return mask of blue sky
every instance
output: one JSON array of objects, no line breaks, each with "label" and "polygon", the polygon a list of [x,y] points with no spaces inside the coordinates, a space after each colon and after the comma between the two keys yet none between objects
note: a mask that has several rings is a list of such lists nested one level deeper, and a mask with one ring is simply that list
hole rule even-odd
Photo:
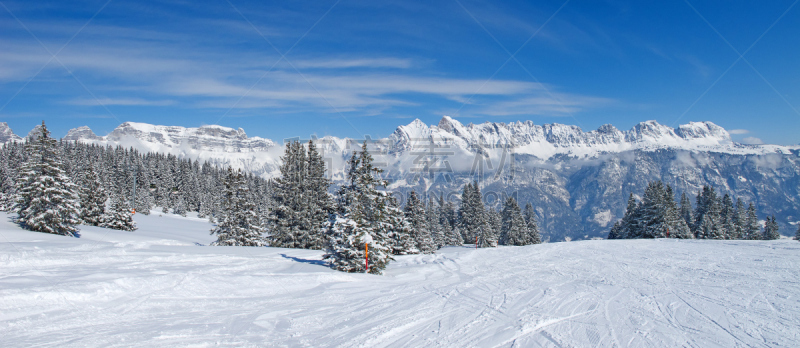
[{"label": "blue sky", "polygon": [[209,123],[244,129],[251,135],[276,139],[309,135],[364,136],[382,137],[417,117],[430,125],[446,115],[468,122],[531,120],[536,123],[575,124],[588,131],[608,122],[624,130],[652,118],[671,127],[691,121],[711,121],[733,131],[735,141],[800,144],[800,8],[796,1],[517,1],[380,1],[328,0],[301,2],[229,1],[0,1],[0,118],[22,136],[43,119],[58,137],[71,128],[87,125],[103,136],[124,121],[195,127]]}]

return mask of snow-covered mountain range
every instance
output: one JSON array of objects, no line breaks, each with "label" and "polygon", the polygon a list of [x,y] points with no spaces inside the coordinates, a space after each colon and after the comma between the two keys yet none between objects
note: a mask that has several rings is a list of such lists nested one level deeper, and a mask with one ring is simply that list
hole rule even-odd
[{"label": "snow-covered mountain range", "polygon": [[[800,146],[747,145],[734,142],[726,130],[710,122],[694,122],[673,128],[653,121],[641,122],[629,130],[622,131],[611,125],[604,125],[593,131],[585,132],[576,126],[557,124],[537,125],[530,121],[503,123],[464,124],[445,115],[437,125],[427,125],[418,120],[399,127],[388,138],[368,140],[377,164],[382,166],[393,190],[402,193],[414,190],[457,197],[463,184],[470,180],[480,180],[489,205],[507,195],[516,195],[521,202],[534,202],[544,229],[554,239],[603,236],[612,222],[621,216],[629,193],[640,194],[649,180],[661,179],[673,186],[679,194],[683,192],[693,196],[702,185],[712,185],[722,192],[756,202],[763,214],[776,214],[783,224],[783,232],[787,234],[800,219]],[[165,153],[243,169],[264,177],[276,177],[284,146],[269,139],[247,136],[244,130],[217,126],[190,128],[125,122],[106,136],[98,136],[87,127],[71,129],[63,139],[103,145],[119,145],[139,150]],[[334,181],[342,179],[345,161],[364,139],[346,139],[328,136],[316,140],[323,153]],[[21,141],[4,123],[0,123],[0,142]]]}]

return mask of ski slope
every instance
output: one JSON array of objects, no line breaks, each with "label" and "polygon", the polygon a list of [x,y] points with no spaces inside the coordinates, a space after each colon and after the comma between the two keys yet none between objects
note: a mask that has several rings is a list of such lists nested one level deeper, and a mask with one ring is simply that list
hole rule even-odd
[{"label": "ski slope", "polygon": [[468,247],[446,248],[434,254],[398,257],[382,276],[339,273],[320,265],[321,252],[276,248],[208,247],[210,225],[204,220],[167,215],[135,216],[139,231],[125,232],[83,226],[81,239],[25,231],[10,222],[10,214],[0,213],[0,347],[44,346],[245,346],[382,347],[386,346],[565,347],[663,346],[718,347],[791,347],[800,343],[800,243],[786,239],[775,241],[616,240],[571,242],[477,250]]}]

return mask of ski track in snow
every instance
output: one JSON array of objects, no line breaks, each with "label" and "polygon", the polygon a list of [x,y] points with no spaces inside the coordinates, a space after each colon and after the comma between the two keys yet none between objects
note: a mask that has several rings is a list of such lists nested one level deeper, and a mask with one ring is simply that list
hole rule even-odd
[{"label": "ski track in snow", "polygon": [[435,254],[397,257],[382,276],[340,273],[320,265],[321,251],[272,248],[208,247],[210,225],[201,219],[136,215],[139,231],[125,232],[82,226],[82,238],[71,238],[24,231],[10,222],[10,215],[0,212],[0,346],[238,346],[389,347],[402,346],[555,347],[591,346],[784,347],[800,343],[800,243],[793,241],[701,241],[657,240],[587,241],[475,250],[470,247],[446,247]]}]

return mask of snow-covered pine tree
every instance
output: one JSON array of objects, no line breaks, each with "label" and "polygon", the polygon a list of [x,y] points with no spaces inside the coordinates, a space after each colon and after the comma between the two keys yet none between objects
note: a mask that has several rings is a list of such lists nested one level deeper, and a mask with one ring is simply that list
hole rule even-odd
[{"label": "snow-covered pine tree", "polygon": [[123,197],[117,194],[112,195],[110,205],[102,217],[101,227],[125,231],[133,231],[137,229],[136,225],[132,218],[132,210],[126,202],[125,202]]},{"label": "snow-covered pine tree", "polygon": [[498,241],[499,245],[500,238],[503,228],[502,216],[500,212],[493,208],[487,208],[486,212],[487,214],[487,220],[494,236],[494,239]]},{"label": "snow-covered pine tree", "polygon": [[478,247],[482,248],[489,247],[497,247],[497,236],[491,223],[489,220],[489,215],[483,203],[482,195],[477,181],[474,181],[472,186],[473,190],[471,198],[471,205],[475,214],[472,219],[472,227],[475,231],[475,234],[478,238]]},{"label": "snow-covered pine tree", "polygon": [[240,169],[235,174],[229,166],[227,175],[224,181],[224,187],[221,207],[217,224],[211,233],[217,235],[217,240],[210,245],[218,246],[264,246],[263,227],[257,214],[254,202],[248,199],[248,186]]},{"label": "snow-covered pine tree", "polygon": [[682,239],[693,238],[693,235],[686,222],[682,216],[678,207],[674,199],[674,193],[670,185],[666,185],[664,200],[666,208],[665,215],[665,220],[667,225],[670,238],[678,238]]},{"label": "snow-covered pine tree", "polygon": [[81,209],[80,218],[85,225],[98,226],[102,223],[105,212],[105,206],[107,198],[104,188],[99,178],[91,165],[87,165],[80,182],[80,207]]},{"label": "snow-covered pine tree", "polygon": [[763,240],[775,240],[780,239],[779,227],[775,217],[776,216],[767,217],[764,228],[763,235]]},{"label": "snow-covered pine tree", "polygon": [[459,229],[462,234],[463,239],[467,243],[474,243],[477,239],[477,232],[476,221],[478,212],[475,206],[474,189],[472,183],[467,183],[463,189],[461,197],[461,204],[458,213],[458,217],[457,221]]},{"label": "snow-covered pine tree", "polygon": [[734,232],[733,239],[745,239],[745,227],[747,218],[746,215],[747,215],[744,203],[740,197],[737,201],[734,216],[735,216],[734,223]]},{"label": "snow-covered pine tree", "polygon": [[426,220],[428,231],[430,231],[431,237],[435,249],[439,249],[445,245],[445,239],[444,230],[440,220],[439,211],[440,213],[440,207],[438,207],[433,195],[430,195],[428,202],[425,208]]},{"label": "snow-covered pine tree", "polygon": [[274,247],[302,248],[311,243],[310,237],[304,225],[304,216],[307,201],[304,196],[305,192],[304,180],[306,179],[307,165],[306,153],[305,149],[300,142],[294,141],[287,144],[280,169],[281,175],[273,181],[273,198],[275,205],[269,217],[270,225],[270,245]]},{"label": "snow-covered pine tree", "polygon": [[410,222],[406,217],[405,213],[397,207],[396,200],[390,196],[386,196],[388,207],[383,222],[379,223],[379,232],[387,234],[387,240],[386,244],[391,251],[392,255],[403,255],[416,254],[420,253],[416,242],[412,237],[412,227]]},{"label": "snow-covered pine tree", "polygon": [[311,249],[324,249],[326,242],[325,232],[330,215],[335,211],[333,200],[328,191],[331,184],[330,180],[325,175],[325,161],[313,141],[309,141],[308,146],[306,172],[306,177],[304,181],[304,188],[306,203],[302,223],[303,228],[307,230],[308,240],[303,247]]},{"label": "snow-covered pine tree", "polygon": [[[694,223],[692,226],[692,230],[695,234],[697,238],[712,238],[706,235],[700,236],[699,231],[698,231],[701,225],[705,214],[710,210],[718,207],[718,200],[715,189],[710,186],[703,186],[702,190],[698,192],[696,199],[696,207],[694,213]],[[719,222],[718,210],[711,213],[716,213],[707,220],[715,225]]]},{"label": "snow-covered pine tree", "polygon": [[641,238],[641,232],[639,214],[639,206],[632,192],[630,194],[626,209],[621,223],[622,227],[619,234],[617,235],[619,239],[628,239]]},{"label": "snow-covered pine tree", "polygon": [[462,235],[456,225],[456,212],[452,202],[450,201],[445,201],[443,195],[440,193],[439,202],[439,217],[443,232],[444,238],[444,245],[451,246],[462,246],[464,241],[463,242]]},{"label": "snow-covered pine tree", "polygon": [[680,216],[685,222],[691,232],[691,227],[694,223],[694,220],[691,202],[684,191],[681,195],[679,212]]},{"label": "snow-covered pine tree", "polygon": [[727,192],[720,202],[720,208],[721,232],[724,236],[724,239],[736,239],[735,216],[735,210],[731,196]]},{"label": "snow-covered pine tree", "polygon": [[519,205],[513,197],[509,197],[504,204],[502,215],[502,231],[500,241],[501,244],[506,245],[512,245],[519,246],[533,244],[528,228]]},{"label": "snow-covered pine tree", "polygon": [[479,247],[493,247],[497,245],[497,239],[488,220],[487,212],[482,200],[482,196],[477,181],[466,184],[463,191],[461,207],[459,211],[459,228],[466,243],[478,243]]},{"label": "snow-covered pine tree", "polygon": [[717,240],[725,239],[724,224],[722,213],[722,205],[721,200],[714,200],[709,202],[706,213],[704,214],[703,218],[707,220],[712,228],[711,229],[705,228],[704,233],[705,238],[710,239],[719,239]]},{"label": "snow-covered pine tree", "polygon": [[619,239],[620,234],[622,227],[621,221],[617,220],[614,224],[611,229],[607,237],[607,239],[611,240],[612,239]]},{"label": "snow-covered pine tree", "polygon": [[174,199],[174,203],[172,211],[172,213],[178,215],[183,216],[185,217],[187,213],[188,208],[187,207],[186,199],[185,199],[183,194],[177,194],[175,198]]},{"label": "snow-covered pine tree", "polygon": [[666,220],[666,208],[664,184],[660,181],[655,181],[649,183],[645,191],[641,205],[641,214],[642,238],[661,238],[665,237],[668,230],[668,226]]},{"label": "snow-covered pine tree", "polygon": [[0,147],[0,211],[7,211],[12,210],[16,196],[15,191],[15,180],[17,175],[17,171],[12,169],[18,167],[18,163],[12,163],[13,159],[11,153],[16,144],[7,144],[4,146]]},{"label": "snow-covered pine tree", "polygon": [[75,185],[65,173],[57,141],[51,138],[43,120],[40,131],[35,138],[29,139],[26,145],[29,157],[19,170],[19,180],[17,184],[17,198],[14,210],[18,213],[18,221],[24,227],[30,230],[70,236],[76,236],[78,231],[75,226],[81,222],[79,218],[80,212],[78,198]]},{"label": "snow-covered pine tree", "polygon": [[794,238],[795,240],[800,241],[800,224],[798,224],[798,228],[796,232],[796,234]]},{"label": "snow-covered pine tree", "polygon": [[529,235],[529,239],[532,244],[538,244],[542,243],[542,239],[539,231],[538,224],[536,220],[536,215],[531,203],[529,202],[525,206],[524,215],[525,221],[527,225]]},{"label": "snow-covered pine tree", "polygon": [[369,243],[369,272],[380,275],[392,258],[390,234],[399,228],[386,218],[391,215],[392,206],[387,193],[377,188],[386,186],[386,181],[378,177],[382,170],[374,166],[372,157],[367,150],[367,142],[364,142],[360,153],[354,153],[348,162],[347,181],[339,190],[337,212],[333,215],[329,233],[330,237],[325,258],[333,269],[348,272],[365,272],[366,263],[365,246]]},{"label": "snow-covered pine tree", "polygon": [[415,241],[417,249],[424,254],[434,253],[437,247],[435,246],[429,230],[424,207],[422,200],[417,196],[416,192],[412,190],[409,195],[408,200],[405,206],[404,211],[406,218],[409,222],[411,227],[411,238]]},{"label": "snow-covered pine tree", "polygon": [[756,213],[755,205],[751,202],[748,207],[746,220],[745,227],[746,239],[753,240],[760,240],[762,236],[760,232],[760,227]]}]

